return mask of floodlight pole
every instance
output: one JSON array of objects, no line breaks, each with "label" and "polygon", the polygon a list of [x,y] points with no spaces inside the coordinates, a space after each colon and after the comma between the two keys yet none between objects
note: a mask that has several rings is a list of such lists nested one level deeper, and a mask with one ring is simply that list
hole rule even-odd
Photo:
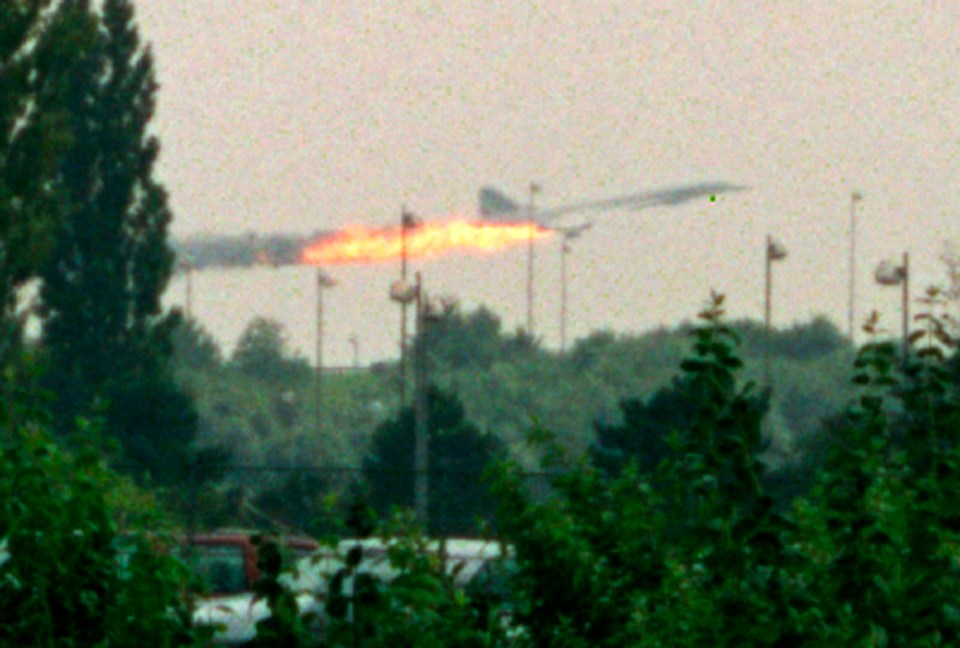
[{"label": "floodlight pole", "polygon": [[187,320],[192,319],[192,276],[193,266],[191,262],[187,260],[181,262],[181,266],[185,274],[185,298],[184,309]]},{"label": "floodlight pole", "polygon": [[320,438],[322,431],[323,403],[323,380],[324,376],[323,343],[324,312],[323,303],[323,294],[325,289],[334,286],[334,281],[319,267],[316,274],[317,292],[316,339],[316,364],[315,387],[315,422],[317,438]]},{"label": "floodlight pole", "polygon": [[905,371],[908,365],[910,344],[909,341],[909,323],[910,319],[909,308],[910,291],[909,290],[910,279],[909,260],[909,253],[904,251],[903,258],[903,264],[901,270],[902,296],[902,352],[903,356],[902,360]]},{"label": "floodlight pole", "polygon": [[424,530],[428,529],[429,519],[429,485],[428,481],[429,459],[429,446],[427,385],[426,320],[426,301],[423,291],[421,274],[417,272],[415,290],[416,298],[416,343],[414,350],[416,355],[415,362],[414,433],[415,437],[414,460],[415,467],[414,508],[416,517]]},{"label": "floodlight pole", "polygon": [[527,290],[527,311],[526,328],[528,335],[532,338],[534,334],[534,275],[535,257],[534,234],[535,194],[540,191],[540,187],[536,182],[531,182],[529,186],[528,219],[528,245]]},{"label": "floodlight pole", "polygon": [[849,269],[848,325],[848,336],[854,345],[855,303],[856,275],[856,204],[862,200],[862,195],[858,190],[851,193],[850,210]]},{"label": "floodlight pole", "polygon": [[902,265],[895,267],[889,267],[886,262],[878,266],[875,276],[878,283],[887,286],[900,285],[902,293],[901,315],[902,319],[902,365],[905,373],[908,365],[910,344],[909,337],[910,333],[909,326],[910,319],[909,306],[910,295],[909,284],[910,280],[909,253],[904,251]]},{"label": "floodlight pole", "polygon": [[359,340],[356,334],[352,334],[348,340],[352,348],[353,352],[353,365],[354,369],[360,369],[359,354]]},{"label": "floodlight pole", "polygon": [[[401,301],[400,350],[400,365],[399,369],[400,377],[400,403],[401,409],[406,402],[406,360],[407,338],[407,303]],[[406,281],[408,270],[407,237],[407,231],[416,226],[416,217],[404,206],[401,215],[401,280]]]},{"label": "floodlight pole", "polygon": [[764,312],[764,372],[765,382],[768,387],[770,383],[771,365],[771,324],[772,280],[772,264],[773,260],[771,250],[773,244],[772,237],[768,234],[766,238],[765,259],[765,289]]},{"label": "floodlight pole", "polygon": [[561,293],[560,316],[561,354],[565,353],[567,337],[567,257],[571,249],[567,241],[567,237],[565,234],[561,241]]}]

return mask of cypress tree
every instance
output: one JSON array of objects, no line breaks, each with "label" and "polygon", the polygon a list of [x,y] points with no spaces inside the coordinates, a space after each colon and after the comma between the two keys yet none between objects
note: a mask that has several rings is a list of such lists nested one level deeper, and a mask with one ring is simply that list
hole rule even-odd
[{"label": "cypress tree", "polygon": [[[6,0],[0,3],[0,366],[7,366],[19,348],[22,326],[17,315],[19,293],[24,284],[39,273],[39,262],[50,247],[58,214],[49,182],[65,143],[58,105],[39,100],[52,80],[42,72],[37,49],[31,46],[44,37],[44,12],[48,10],[49,0]],[[61,56],[69,57],[69,51],[60,51]]]},{"label": "cypress tree", "polygon": [[49,384],[58,397],[58,416],[67,429],[77,415],[103,414],[106,434],[120,440],[128,461],[173,480],[185,464],[196,427],[196,416],[191,403],[173,383],[169,362],[171,351],[170,336],[176,317],[163,314],[160,300],[172,270],[173,255],[166,238],[171,217],[165,190],[153,176],[160,145],[148,129],[155,107],[156,84],[151,53],[140,41],[129,0],[105,0],[97,12],[84,0],[65,0],[51,28],[53,43],[78,24],[93,23],[96,32],[73,62],[63,90],[71,143],[59,169],[57,181],[65,200],[64,217],[53,252],[45,265],[41,292],[45,316],[43,337],[50,361]]}]

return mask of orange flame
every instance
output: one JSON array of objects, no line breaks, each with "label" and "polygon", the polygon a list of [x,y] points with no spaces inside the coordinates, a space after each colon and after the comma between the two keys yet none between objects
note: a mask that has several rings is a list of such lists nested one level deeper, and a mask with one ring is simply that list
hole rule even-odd
[{"label": "orange flame", "polygon": [[[491,253],[527,242],[532,237],[535,241],[548,236],[553,232],[534,223],[483,223],[459,220],[455,221],[423,223],[407,231],[406,244],[408,258],[429,258],[452,252],[466,252]],[[402,254],[402,231],[400,227],[376,229],[359,226],[348,226],[343,230],[305,248],[302,254],[303,263],[314,265],[385,262],[400,259]]]}]

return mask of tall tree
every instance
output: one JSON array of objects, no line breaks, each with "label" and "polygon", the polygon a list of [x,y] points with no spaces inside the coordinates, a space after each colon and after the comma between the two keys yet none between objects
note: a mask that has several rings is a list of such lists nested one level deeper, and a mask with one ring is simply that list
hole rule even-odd
[{"label": "tall tree", "polygon": [[[475,518],[480,517],[491,518],[494,506],[489,490],[481,477],[489,462],[505,454],[505,447],[498,437],[481,431],[479,427],[465,418],[463,405],[455,395],[431,389],[427,393],[429,449],[429,518],[430,532],[435,535],[463,535],[475,532]],[[370,450],[363,463],[365,477],[371,488],[371,504],[382,513],[387,513],[393,507],[412,508],[414,501],[415,418],[413,408],[405,408],[396,417],[381,424],[376,430]]]},{"label": "tall tree", "polygon": [[[45,12],[49,12],[49,0],[6,0],[0,4],[0,364],[4,365],[11,360],[20,342],[21,325],[18,316],[18,295],[24,283],[38,274],[40,263],[50,248],[58,215],[50,180],[66,142],[62,119],[62,106],[55,99],[56,93],[49,91],[57,82],[43,67],[35,44],[45,37]],[[64,60],[72,57],[72,48],[61,43],[58,54]],[[73,37],[82,37],[78,30]]]},{"label": "tall tree", "polygon": [[272,381],[284,380],[298,374],[302,376],[309,375],[309,367],[303,359],[288,353],[286,333],[283,325],[274,320],[259,316],[251,320],[243,332],[231,357],[232,364],[244,374]]},{"label": "tall tree", "polygon": [[[169,371],[170,334],[177,318],[162,314],[160,299],[171,273],[173,254],[167,243],[167,229],[171,219],[165,191],[153,176],[160,143],[148,132],[157,87],[150,50],[141,45],[129,0],[104,0],[98,12],[85,0],[65,0],[53,21],[46,46],[54,48],[80,24],[95,25],[94,37],[80,44],[83,52],[73,59],[63,90],[71,143],[55,178],[65,200],[64,220],[58,232],[55,247],[44,268],[41,294],[45,311],[44,340],[51,361],[50,385],[58,396],[58,413],[64,422],[91,411],[97,401],[115,404],[105,409],[106,433],[119,439],[142,466],[165,470],[184,460],[195,431],[195,416],[170,411],[161,401],[177,391]],[[143,417],[130,417],[130,408],[141,408]]]}]

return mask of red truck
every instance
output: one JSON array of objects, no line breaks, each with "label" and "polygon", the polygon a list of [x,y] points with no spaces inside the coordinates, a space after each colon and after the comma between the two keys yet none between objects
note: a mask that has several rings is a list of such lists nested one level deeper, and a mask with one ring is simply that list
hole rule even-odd
[{"label": "red truck", "polygon": [[[181,557],[195,572],[205,587],[205,594],[212,597],[227,596],[251,592],[260,575],[257,565],[257,549],[251,539],[258,532],[238,530],[225,530],[184,535],[179,553]],[[275,539],[285,548],[291,564],[320,548],[315,540],[302,536],[280,536]]]},{"label": "red truck", "polygon": [[[182,535],[178,554],[185,563],[190,566],[200,581],[203,593],[194,610],[194,622],[201,625],[210,625],[216,627],[212,643],[220,645],[243,645],[253,639],[256,633],[256,623],[270,615],[265,600],[256,598],[252,589],[261,576],[257,565],[257,548],[251,538],[259,532],[239,530],[222,530]],[[316,551],[319,544],[307,536],[272,536],[286,551],[286,558],[291,565]]]}]

